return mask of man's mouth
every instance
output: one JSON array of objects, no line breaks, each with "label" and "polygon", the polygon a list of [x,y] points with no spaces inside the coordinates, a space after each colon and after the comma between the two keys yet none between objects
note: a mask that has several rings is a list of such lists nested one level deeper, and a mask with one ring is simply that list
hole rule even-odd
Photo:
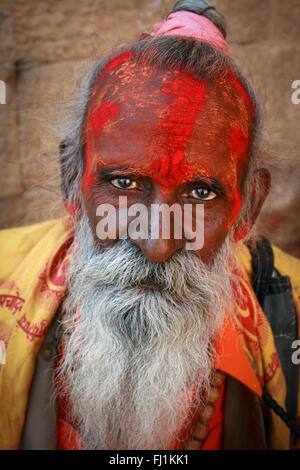
[{"label": "man's mouth", "polygon": [[159,283],[155,277],[150,275],[146,278],[142,279],[135,284],[135,287],[155,291],[161,291],[163,288],[164,287],[160,284]]},{"label": "man's mouth", "polygon": [[153,281],[146,280],[148,281],[143,281],[138,284],[137,287],[144,289],[155,291],[160,291],[162,288],[157,282]]}]

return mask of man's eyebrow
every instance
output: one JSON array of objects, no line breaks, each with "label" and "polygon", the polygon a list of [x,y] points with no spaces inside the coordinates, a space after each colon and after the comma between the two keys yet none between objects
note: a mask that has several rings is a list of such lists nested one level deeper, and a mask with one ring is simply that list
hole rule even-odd
[{"label": "man's eyebrow", "polygon": [[105,167],[98,171],[98,177],[101,178],[105,179],[112,176],[117,175],[117,176],[121,175],[128,176],[126,175],[144,176],[144,173],[140,170],[128,167]]},{"label": "man's eyebrow", "polygon": [[188,180],[190,181],[189,182],[193,184],[197,183],[206,185],[211,189],[220,193],[225,193],[226,191],[225,187],[224,186],[217,178],[213,177],[209,177],[199,174],[194,174],[192,178]]}]

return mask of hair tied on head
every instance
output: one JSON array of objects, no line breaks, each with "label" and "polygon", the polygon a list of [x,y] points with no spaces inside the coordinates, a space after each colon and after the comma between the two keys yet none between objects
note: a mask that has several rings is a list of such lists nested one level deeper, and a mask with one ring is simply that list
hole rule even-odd
[{"label": "hair tied on head", "polygon": [[170,14],[165,21],[154,25],[154,32],[150,35],[154,37],[159,36],[178,36],[209,43],[214,47],[227,55],[230,55],[230,49],[222,33],[215,25],[212,21],[205,17],[189,11],[177,11]]},{"label": "hair tied on head", "polygon": [[207,6],[209,7],[206,7],[197,14],[202,15],[204,15],[207,11],[212,10],[216,10],[215,7],[211,6]]}]

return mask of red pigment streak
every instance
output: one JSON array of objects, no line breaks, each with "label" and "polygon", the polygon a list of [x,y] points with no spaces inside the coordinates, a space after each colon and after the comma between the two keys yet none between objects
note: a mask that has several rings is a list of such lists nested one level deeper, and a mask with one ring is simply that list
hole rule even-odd
[{"label": "red pigment streak", "polygon": [[255,113],[254,105],[253,104],[249,96],[244,88],[232,71],[233,70],[229,70],[228,73],[228,77],[231,83],[235,88],[238,92],[244,101],[247,103],[251,117],[253,117]]},{"label": "red pigment streak", "polygon": [[175,79],[163,86],[162,91],[172,99],[169,111],[165,119],[159,125],[156,129],[157,134],[162,136],[161,145],[163,152],[163,156],[152,163],[148,175],[165,188],[170,189],[184,182],[193,176],[193,169],[185,160],[184,150],[193,132],[193,128],[199,112],[203,111],[205,104],[205,86],[202,80],[193,80],[190,76],[175,77]]},{"label": "red pigment streak", "polygon": [[[106,123],[110,120],[115,118],[119,115],[120,111],[120,105],[116,103],[108,102],[104,102],[98,106],[90,118],[89,122],[92,135],[94,139],[98,140]],[[95,176],[91,172],[90,150],[91,146],[91,139],[89,133],[87,133],[87,138],[86,165],[85,170],[82,181],[82,189],[86,190],[92,185],[96,183]]]},{"label": "red pigment streak", "polygon": [[122,65],[125,61],[130,59],[134,56],[134,52],[132,51],[127,51],[129,52],[125,52],[114,58],[106,65],[101,73],[97,79],[97,81],[101,78],[106,74],[118,66]]},{"label": "red pigment streak", "polygon": [[110,120],[115,118],[119,115],[120,111],[120,105],[116,103],[108,102],[104,102],[95,110],[90,119],[90,125],[92,133],[95,139],[99,139],[99,138],[106,123]]},{"label": "red pigment streak", "polygon": [[234,222],[238,216],[239,215],[242,203],[242,196],[240,191],[238,191],[234,194],[233,198],[232,203],[233,201],[233,206],[230,215],[231,220]]},{"label": "red pigment streak", "polygon": [[248,147],[249,137],[248,133],[245,133],[241,128],[231,125],[230,124],[229,140],[230,150],[231,148],[233,154],[238,157],[242,157],[246,156]]}]

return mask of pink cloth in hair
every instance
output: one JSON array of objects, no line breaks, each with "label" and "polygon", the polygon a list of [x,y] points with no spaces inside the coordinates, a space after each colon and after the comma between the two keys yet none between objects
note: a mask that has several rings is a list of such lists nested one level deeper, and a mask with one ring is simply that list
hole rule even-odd
[{"label": "pink cloth in hair", "polygon": [[230,56],[230,49],[222,34],[216,26],[207,18],[191,12],[185,11],[179,11],[170,14],[166,20],[160,23],[154,24],[154,31],[150,36],[180,36],[210,43],[212,46]]}]

